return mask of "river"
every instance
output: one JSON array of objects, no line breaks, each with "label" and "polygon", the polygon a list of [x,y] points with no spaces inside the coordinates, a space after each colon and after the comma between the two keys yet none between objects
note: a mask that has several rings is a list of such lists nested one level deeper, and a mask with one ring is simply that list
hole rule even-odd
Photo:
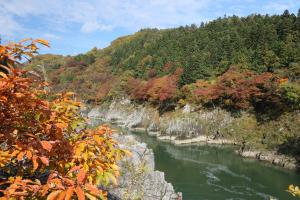
[{"label": "river", "polygon": [[251,159],[246,159],[234,154],[234,147],[221,147],[204,145],[182,146],[175,146],[169,143],[161,142],[157,141],[156,138],[149,136],[145,133],[137,132],[130,133],[136,135],[139,141],[147,143],[148,147],[153,149],[155,157],[155,164],[157,170],[165,172],[165,177],[168,182],[172,183],[177,192],[183,192],[183,200],[263,200],[278,199],[282,200],[297,199],[285,191],[289,184],[293,184],[300,185],[300,174],[274,166],[270,164]]},{"label": "river", "polygon": [[[300,185],[300,174],[290,170],[285,169],[263,162],[253,159],[243,158],[234,153],[234,146],[217,146],[201,145],[175,146],[171,143],[158,141],[155,137],[150,136],[146,133],[142,132],[131,132],[122,128],[122,132],[135,135],[138,140],[147,144],[147,146],[153,150],[155,158],[155,169],[165,173],[165,179],[173,185],[176,192],[183,192],[183,200],[300,200],[285,191],[289,184]],[[102,122],[96,120],[92,123],[96,125]]]}]

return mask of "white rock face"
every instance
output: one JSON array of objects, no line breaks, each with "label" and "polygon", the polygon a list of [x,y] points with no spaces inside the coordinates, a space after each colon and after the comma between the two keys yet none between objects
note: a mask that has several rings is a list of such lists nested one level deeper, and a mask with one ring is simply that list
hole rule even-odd
[{"label": "white rock face", "polygon": [[[144,106],[131,104],[130,100],[126,99],[120,99],[122,100],[114,101],[108,105],[95,108],[88,113],[88,117],[98,119],[116,124],[119,126],[128,128],[137,131],[146,131],[152,135],[156,136],[161,140],[173,141],[176,144],[185,144],[189,143],[202,142],[203,138],[220,132],[219,130],[230,123],[232,119],[229,113],[225,112],[226,111],[216,109],[211,111],[203,111],[193,112],[194,108],[188,104],[182,109],[180,109],[171,113],[160,116],[157,110],[153,108]],[[215,144],[221,144],[232,143],[232,141],[228,141],[224,138],[217,138],[211,139],[207,138],[204,142]]]},{"label": "white rock face", "polygon": [[[125,127],[138,131],[147,131],[149,135],[155,136],[162,141],[169,141],[177,145],[183,145],[193,143],[220,144],[236,144],[234,141],[224,138],[221,130],[231,124],[234,119],[228,112],[220,109],[216,109],[209,111],[205,110],[201,110],[194,112],[194,108],[190,105],[186,105],[183,109],[179,109],[172,112],[164,114],[161,117],[156,109],[145,106],[137,106],[133,104],[127,99],[125,98],[118,101],[114,101],[109,105],[101,106],[93,109],[88,113],[88,117],[98,119],[117,124],[118,126]],[[295,168],[297,165],[295,159],[289,157],[278,155],[267,155],[254,151],[244,151],[242,152],[236,152],[245,157],[254,158],[272,163],[287,168]]]},{"label": "white rock face", "polygon": [[194,111],[194,109],[191,105],[187,104],[183,107],[183,108],[182,112],[185,113],[189,113],[193,111]]},{"label": "white rock face", "polygon": [[155,171],[154,156],[152,149],[148,149],[145,143],[140,143],[131,135],[122,136],[118,136],[115,138],[119,141],[121,148],[127,149],[132,152],[132,156],[126,158],[119,163],[121,170],[121,175],[120,179],[119,186],[114,188],[110,188],[109,191],[116,196],[120,197],[122,199],[132,199],[155,200],[177,200],[178,196],[175,192],[172,185],[166,182],[164,177],[164,173],[159,171]]},{"label": "white rock face", "polygon": [[102,110],[97,107],[96,107],[92,109],[91,110],[88,114],[87,117],[96,119],[101,117],[101,114],[103,114],[99,112]]}]

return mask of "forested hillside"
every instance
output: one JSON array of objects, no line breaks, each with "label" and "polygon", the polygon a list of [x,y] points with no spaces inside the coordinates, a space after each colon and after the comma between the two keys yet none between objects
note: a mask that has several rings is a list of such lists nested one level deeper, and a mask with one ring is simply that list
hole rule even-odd
[{"label": "forested hillside", "polygon": [[287,102],[292,103],[294,108],[299,106],[300,48],[300,11],[295,15],[286,10],[282,15],[251,15],[247,17],[223,17],[207,23],[203,23],[199,26],[195,25],[163,30],[153,29],[144,29],[132,35],[119,38],[112,42],[110,46],[104,49],[93,49],[89,52],[75,56],[42,55],[35,58],[27,67],[44,65],[53,90],[73,89],[84,99],[93,102],[98,102],[118,96],[126,95],[137,101],[149,101],[154,103],[165,102],[187,102],[210,105],[211,103],[235,109],[246,109],[259,103],[264,99],[280,101],[280,105]]},{"label": "forested hillside", "polygon": [[[300,113],[300,9],[297,16],[286,11],[281,15],[253,15],[241,18],[236,16],[220,18],[199,26],[194,25],[165,30],[151,29],[144,29],[132,35],[121,37],[112,42],[107,48],[101,49],[94,48],[87,53],[74,56],[42,55],[35,57],[32,62],[26,65],[27,69],[35,69],[50,82],[50,89],[53,92],[74,90],[86,102],[90,104],[99,104],[117,98],[126,97],[139,104],[150,104],[158,109],[161,114],[180,108],[188,104],[194,107],[196,112],[204,109],[209,110],[220,108],[229,111],[235,119],[227,132],[222,133],[227,137],[236,140],[253,148],[276,150],[277,152],[293,156],[300,162],[300,123],[299,119]],[[43,74],[43,65],[46,70]]]}]

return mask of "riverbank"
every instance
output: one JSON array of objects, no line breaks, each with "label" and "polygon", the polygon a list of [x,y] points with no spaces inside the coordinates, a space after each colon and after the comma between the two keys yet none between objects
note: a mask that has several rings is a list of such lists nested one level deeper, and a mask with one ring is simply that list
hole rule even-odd
[{"label": "riverbank", "polygon": [[274,199],[294,199],[290,194],[285,191],[290,183],[300,185],[300,175],[294,171],[274,166],[266,162],[261,162],[255,159],[251,159],[243,158],[233,153],[235,146],[229,145],[208,145],[204,143],[199,143],[184,145],[174,145],[169,142],[158,142],[156,137],[150,136],[144,132],[132,132],[122,128],[127,133],[136,137],[138,141],[145,142],[149,148],[153,150],[155,157],[155,166],[156,170],[165,172],[166,180],[172,184],[176,190],[183,192],[183,199],[193,200],[206,199],[262,199],[267,200]]},{"label": "riverbank", "polygon": [[128,156],[121,160],[119,164],[120,170],[120,176],[118,179],[118,184],[107,189],[112,197],[115,197],[110,199],[132,199],[155,200],[159,199],[164,200],[178,200],[179,194],[176,193],[171,183],[169,183],[165,180],[165,176],[164,172],[159,171],[155,170],[154,154],[152,149],[149,149],[145,143],[138,142],[133,135],[123,135],[121,131],[113,135],[114,139],[119,142],[118,143],[122,149],[126,149],[131,152],[131,156]]},{"label": "riverbank", "polygon": [[[161,141],[170,142],[176,145],[187,145],[200,143],[212,145],[236,145],[237,147],[236,153],[243,157],[257,159],[261,161],[269,162],[275,165],[290,169],[295,169],[299,168],[297,160],[293,157],[281,154],[274,150],[270,150],[253,146],[251,142],[245,143],[243,138],[238,138],[244,133],[236,134],[233,133],[238,132],[240,127],[236,128],[234,125],[241,124],[241,121],[247,124],[251,124],[251,122],[247,121],[250,117],[245,113],[243,117],[237,118],[232,117],[228,112],[220,109],[216,109],[209,111],[202,110],[195,112],[193,107],[188,105],[180,109],[160,115],[157,109],[146,105],[135,105],[127,99],[111,102],[100,106],[91,108],[87,115],[89,118],[98,119],[115,124],[118,126],[127,128],[134,131],[141,131],[145,132]],[[253,133],[251,129],[243,129],[239,131],[247,131]],[[254,138],[249,137],[249,141]]]}]

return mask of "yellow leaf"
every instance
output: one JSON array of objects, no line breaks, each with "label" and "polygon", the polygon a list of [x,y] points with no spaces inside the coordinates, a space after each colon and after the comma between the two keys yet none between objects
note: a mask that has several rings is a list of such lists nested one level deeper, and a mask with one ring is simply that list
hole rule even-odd
[{"label": "yellow leaf", "polygon": [[89,167],[87,163],[84,163],[83,167],[85,171],[89,171]]},{"label": "yellow leaf", "polygon": [[[8,78],[6,74],[2,72],[0,72],[0,77],[4,78]],[[0,67],[1,67],[1,66],[0,65]]]},{"label": "yellow leaf", "polygon": [[85,193],[85,194],[89,200],[96,200],[98,199],[94,196],[88,193]]},{"label": "yellow leaf", "polygon": [[116,165],[115,164],[111,164],[110,167],[114,170],[118,171],[119,169],[120,168]]},{"label": "yellow leaf", "polygon": [[132,156],[132,152],[131,152],[128,150],[123,150],[123,151],[127,156],[131,157]]},{"label": "yellow leaf", "polygon": [[85,161],[88,160],[88,152],[86,150],[83,155],[83,158]]},{"label": "yellow leaf", "polygon": [[2,72],[0,72],[0,77],[4,78],[8,78],[6,74]]},{"label": "yellow leaf", "polygon": [[99,170],[99,174],[102,175],[103,175],[103,171],[104,171],[102,167],[101,166],[97,166],[98,171],[97,169],[98,172]]},{"label": "yellow leaf", "polygon": [[119,184],[117,182],[117,181],[116,177],[112,174],[111,173],[107,173],[107,175],[110,179],[111,182],[115,185]]},{"label": "yellow leaf", "polygon": [[94,140],[99,144],[97,145],[101,145],[103,141],[102,140],[100,136],[99,135],[95,135],[93,136]]}]

